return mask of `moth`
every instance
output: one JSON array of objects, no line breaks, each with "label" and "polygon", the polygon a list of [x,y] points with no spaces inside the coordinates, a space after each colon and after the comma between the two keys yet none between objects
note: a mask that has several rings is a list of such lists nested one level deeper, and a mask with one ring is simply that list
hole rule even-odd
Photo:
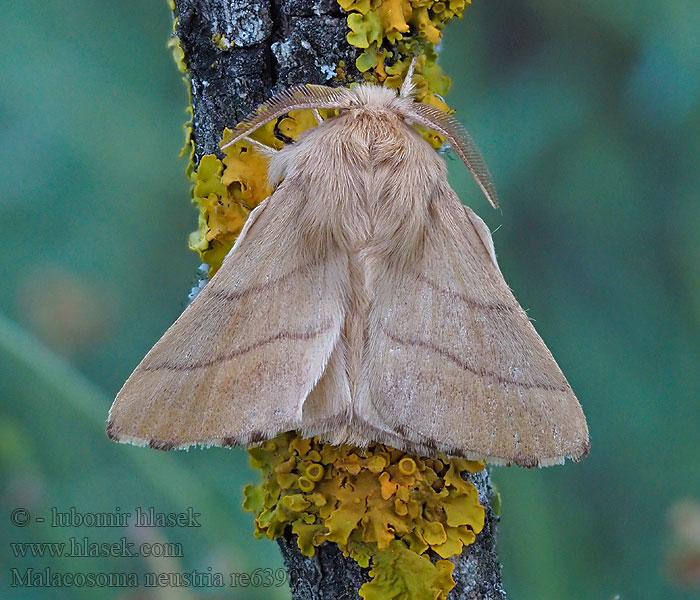
[{"label": "moth", "polygon": [[273,97],[237,128],[236,142],[267,123],[295,109],[334,109],[338,111],[279,151],[262,148],[270,154],[269,178],[277,187],[252,213],[219,271],[143,359],[121,389],[109,413],[107,435],[115,440],[167,450],[195,445],[213,446],[252,445],[292,429],[336,444],[347,443],[363,447],[376,441],[419,455],[445,454],[505,464],[544,466],[582,458],[589,450],[588,431],[583,411],[563,373],[502,278],[488,226],[450,189],[443,159],[414,127],[420,125],[443,136],[469,169],[490,203],[497,207],[497,197],[490,173],[469,134],[451,114],[414,100],[410,73],[399,93],[385,86],[361,85],[351,89],[302,84]]}]

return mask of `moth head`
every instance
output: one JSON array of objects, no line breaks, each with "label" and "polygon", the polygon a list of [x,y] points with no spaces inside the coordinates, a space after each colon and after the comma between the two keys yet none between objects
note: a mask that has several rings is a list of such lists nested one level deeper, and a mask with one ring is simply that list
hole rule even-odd
[{"label": "moth head", "polygon": [[351,89],[352,95],[348,96],[349,106],[346,108],[369,109],[385,109],[401,116],[404,108],[413,103],[413,97],[415,90],[415,86],[413,82],[413,75],[418,56],[414,56],[408,70],[398,94],[394,89],[386,86],[371,84],[359,85]]},{"label": "moth head", "polygon": [[302,109],[336,109],[340,111],[362,109],[393,112],[410,124],[416,123],[434,131],[445,138],[470,171],[481,189],[494,208],[498,208],[498,200],[493,180],[482,156],[470,135],[457,119],[449,113],[438,108],[414,100],[413,70],[416,62],[414,58],[398,95],[392,88],[370,84],[359,85],[352,89],[308,84],[297,85],[272,97],[237,126],[236,136],[222,148],[230,146],[265,124],[293,110]]}]

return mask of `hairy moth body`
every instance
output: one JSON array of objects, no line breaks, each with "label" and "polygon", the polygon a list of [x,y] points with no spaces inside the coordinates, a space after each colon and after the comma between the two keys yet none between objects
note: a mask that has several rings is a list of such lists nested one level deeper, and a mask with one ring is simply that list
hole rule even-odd
[{"label": "hairy moth body", "polygon": [[202,445],[254,444],[292,429],[330,441],[365,446],[375,441],[422,455],[446,454],[528,466],[544,466],[582,457],[588,450],[588,431],[582,409],[556,362],[506,285],[497,264],[490,232],[484,222],[462,203],[448,184],[443,160],[412,126],[417,122],[446,136],[494,206],[497,199],[490,175],[468,134],[450,115],[383,87],[364,85],[353,89],[300,86],[272,99],[242,126],[238,139],[268,121],[295,108],[337,108],[340,114],[321,123],[270,158],[269,176],[278,187],[252,214],[218,273],[143,359],[117,396],[109,415],[108,434],[113,439],[165,449]]}]

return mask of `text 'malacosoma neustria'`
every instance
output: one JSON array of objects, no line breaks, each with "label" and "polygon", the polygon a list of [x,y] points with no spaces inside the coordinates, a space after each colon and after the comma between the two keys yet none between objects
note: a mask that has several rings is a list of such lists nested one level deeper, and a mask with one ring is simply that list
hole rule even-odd
[{"label": "text 'malacosoma neustria'", "polygon": [[252,212],[234,246],[216,275],[142,360],[119,393],[110,411],[107,432],[112,439],[165,449],[204,445],[256,444],[291,429],[335,444],[351,443],[362,447],[376,441],[420,455],[445,455],[539,467],[582,458],[588,451],[588,430],[583,412],[565,377],[506,284],[497,265],[492,239],[486,224],[460,200],[448,184],[443,160],[412,126],[417,123],[442,135],[464,162],[491,203],[497,205],[495,189],[483,160],[467,132],[449,113],[413,100],[410,73],[399,95],[386,86],[362,85],[349,89],[302,84],[272,98],[239,127],[232,144],[268,122],[294,109],[337,109],[338,115],[303,133],[298,141],[270,154],[269,177],[278,187]]}]

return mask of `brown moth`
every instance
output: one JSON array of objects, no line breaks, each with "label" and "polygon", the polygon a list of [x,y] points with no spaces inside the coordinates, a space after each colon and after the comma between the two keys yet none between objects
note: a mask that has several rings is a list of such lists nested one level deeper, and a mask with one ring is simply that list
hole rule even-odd
[{"label": "brown moth", "polygon": [[413,100],[410,74],[399,95],[389,88],[365,84],[351,89],[302,84],[274,97],[239,127],[235,143],[262,125],[294,109],[338,109],[338,116],[322,121],[279,152],[263,147],[270,155],[269,177],[278,187],[252,213],[219,271],[140,363],[119,392],[110,411],[107,432],[111,439],[164,449],[218,445],[255,444],[291,429],[329,441],[364,446],[376,441],[420,455],[443,454],[527,466],[545,466],[583,457],[590,447],[584,414],[564,375],[507,286],[498,267],[489,228],[448,186],[444,161],[412,126],[419,124],[443,135],[466,165],[491,203],[497,205],[496,192],[486,165],[467,132],[449,113]]}]

